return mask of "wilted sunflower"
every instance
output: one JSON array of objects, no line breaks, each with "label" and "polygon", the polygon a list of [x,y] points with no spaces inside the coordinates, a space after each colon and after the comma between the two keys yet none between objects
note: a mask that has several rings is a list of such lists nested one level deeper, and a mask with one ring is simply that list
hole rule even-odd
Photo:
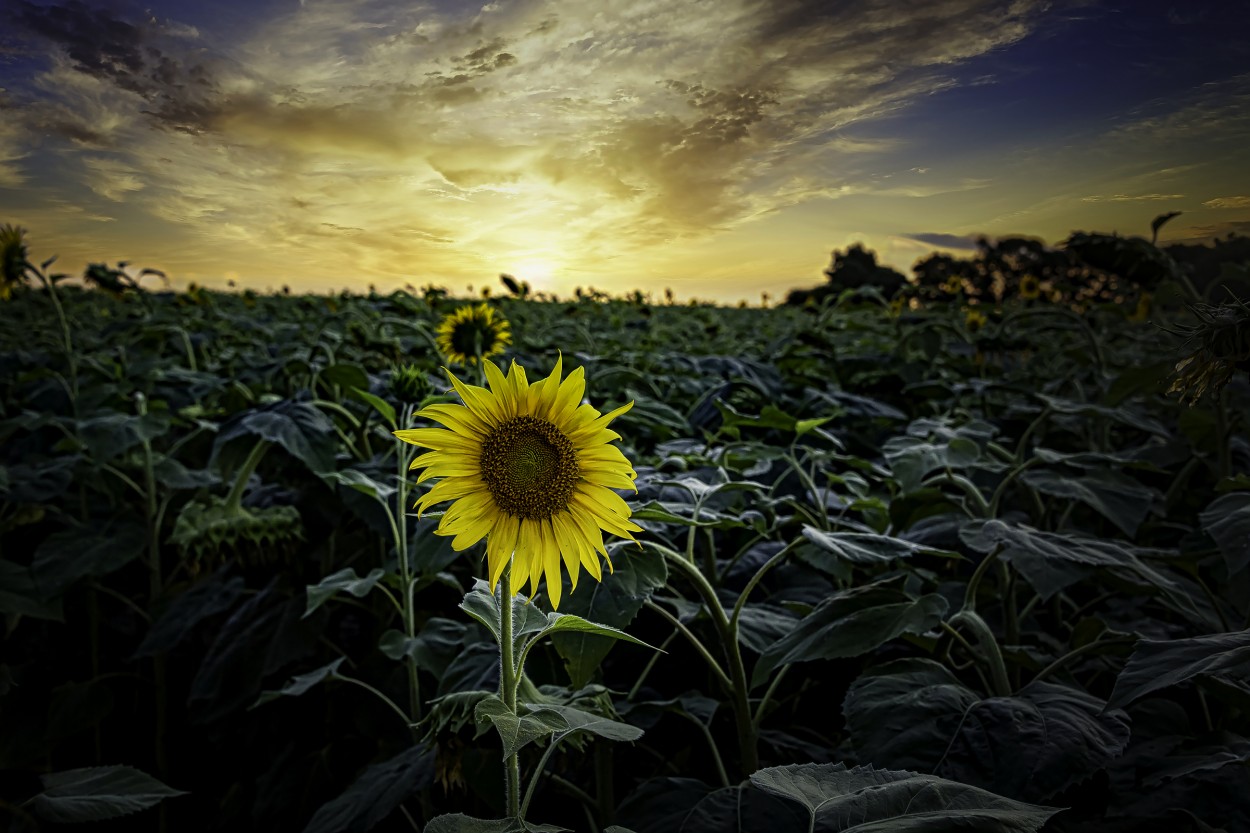
[{"label": "wilted sunflower", "polygon": [[511,560],[512,587],[519,588],[529,579],[532,597],[543,577],[554,609],[561,600],[561,562],[576,587],[580,566],[601,581],[600,556],[609,557],[601,536],[604,531],[632,540],[639,527],[630,521],[630,508],[612,489],[635,489],[633,466],[611,442],[620,436],[606,426],[632,407],[632,402],[605,414],[582,402],[585,386],[583,368],[574,369],[562,382],[562,360],[558,360],[549,378],[530,384],[523,368],[513,362],[506,378],[493,362],[483,362],[489,389],[466,384],[448,372],[449,379],[465,404],[434,404],[416,413],[447,427],[396,430],[399,439],[432,450],[414,459],[411,468],[424,469],[417,481],[443,478],[415,504],[419,513],[436,502],[453,501],[438,524],[437,534],[453,537],[452,548],[460,552],[485,538],[489,579],[492,590]]},{"label": "wilted sunflower", "polygon": [[0,300],[8,300],[14,288],[21,284],[29,267],[27,249],[24,237],[24,229],[6,223],[0,230]]},{"label": "wilted sunflower", "polygon": [[1035,275],[1026,275],[1020,280],[1019,287],[1019,296],[1025,300],[1033,300],[1039,298],[1041,291],[1041,282]]},{"label": "wilted sunflower", "polygon": [[436,331],[437,346],[449,362],[464,365],[475,365],[479,357],[484,360],[501,353],[511,340],[510,324],[492,308],[485,303],[462,307],[444,317]]}]

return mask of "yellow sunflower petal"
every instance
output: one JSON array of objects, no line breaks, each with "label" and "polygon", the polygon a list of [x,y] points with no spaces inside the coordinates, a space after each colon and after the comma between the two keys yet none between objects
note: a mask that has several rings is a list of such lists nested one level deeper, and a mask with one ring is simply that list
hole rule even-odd
[{"label": "yellow sunflower petal", "polygon": [[553,610],[557,610],[561,599],[562,591],[561,558],[560,551],[555,536],[551,521],[538,521],[538,528],[542,543],[542,562],[545,574],[547,592],[552,604]]}]

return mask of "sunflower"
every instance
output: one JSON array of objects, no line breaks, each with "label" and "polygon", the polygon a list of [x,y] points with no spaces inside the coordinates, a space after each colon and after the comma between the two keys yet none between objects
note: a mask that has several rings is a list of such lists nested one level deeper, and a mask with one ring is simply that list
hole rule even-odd
[{"label": "sunflower", "polygon": [[436,331],[437,346],[449,362],[462,365],[475,365],[480,358],[484,360],[501,353],[511,340],[510,326],[506,320],[486,303],[462,307],[444,317]]},{"label": "sunflower", "polygon": [[1020,280],[1019,289],[1019,294],[1022,299],[1027,300],[1033,300],[1039,298],[1041,291],[1041,282],[1035,275],[1026,275]]},{"label": "sunflower", "polygon": [[965,325],[969,332],[975,333],[982,329],[988,322],[987,316],[982,312],[974,308],[966,308],[964,315]]},{"label": "sunflower", "polygon": [[14,289],[24,280],[29,265],[24,229],[6,223],[0,230],[0,300],[7,300]]},{"label": "sunflower", "polygon": [[961,291],[962,287],[962,279],[956,275],[952,275],[941,284],[943,291],[949,294],[955,294]]},{"label": "sunflower", "polygon": [[581,566],[601,581],[600,557],[609,558],[601,536],[604,531],[631,540],[641,528],[630,521],[630,508],[613,489],[634,489],[636,474],[627,458],[610,442],[620,438],[607,424],[633,407],[631,402],[605,414],[582,402],[585,386],[583,368],[577,368],[562,380],[562,359],[558,359],[550,377],[530,385],[523,368],[513,362],[507,376],[492,362],[482,363],[490,389],[466,384],[448,371],[449,380],[465,404],[434,404],[416,413],[447,427],[396,430],[398,439],[432,450],[416,458],[410,468],[423,470],[417,481],[443,478],[415,504],[419,514],[432,504],[452,500],[435,533],[452,537],[452,548],[460,552],[485,538],[491,590],[511,562],[512,587],[520,588],[529,579],[532,597],[543,577],[554,609],[560,604],[562,586],[561,563],[567,570],[575,590]]}]

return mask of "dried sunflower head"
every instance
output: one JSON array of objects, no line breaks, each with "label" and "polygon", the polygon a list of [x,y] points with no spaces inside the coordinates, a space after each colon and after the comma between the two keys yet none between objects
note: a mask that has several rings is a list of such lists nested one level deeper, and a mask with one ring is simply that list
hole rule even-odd
[{"label": "dried sunflower head", "polygon": [[7,300],[15,288],[23,282],[27,271],[30,267],[24,229],[9,224],[0,227],[0,300]]},{"label": "dried sunflower head", "polygon": [[1176,364],[1174,379],[1167,393],[1179,393],[1182,401],[1192,406],[1209,392],[1217,394],[1229,383],[1236,368],[1250,372],[1250,307],[1240,300],[1216,305],[1199,304],[1188,307],[1200,323],[1194,326],[1168,331],[1185,337],[1187,345],[1197,345],[1190,354]]}]

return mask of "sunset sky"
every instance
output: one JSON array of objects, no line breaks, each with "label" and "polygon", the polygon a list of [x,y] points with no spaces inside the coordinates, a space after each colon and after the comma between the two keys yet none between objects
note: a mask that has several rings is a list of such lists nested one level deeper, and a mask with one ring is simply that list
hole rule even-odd
[{"label": "sunset sky", "polygon": [[567,296],[578,285],[620,292],[634,288],[730,301],[817,284],[833,250],[860,240],[902,271],[933,250],[966,251],[976,235],[1028,234],[1056,243],[1075,228],[1147,235],[1154,215],[1180,210],[1161,239],[1201,239],[1250,229],[1250,11],[1244,1],[951,0],[839,2],[832,0],[498,0],[489,4],[384,0],[152,0],[148,2],[7,2],[0,42],[0,220],[28,228],[33,260],[59,254],[58,268],[76,274],[90,260],[164,269],[173,282],[318,291],[427,284],[499,287],[501,271]]}]

